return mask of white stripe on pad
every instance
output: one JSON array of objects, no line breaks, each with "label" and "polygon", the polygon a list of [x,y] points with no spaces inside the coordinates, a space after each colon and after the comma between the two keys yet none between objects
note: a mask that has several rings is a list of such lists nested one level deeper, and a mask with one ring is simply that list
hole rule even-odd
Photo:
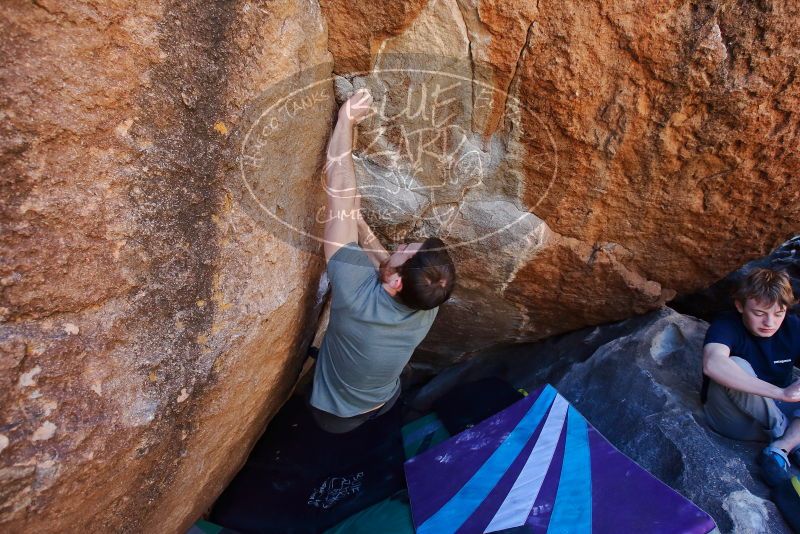
[{"label": "white stripe on pad", "polygon": [[528,518],[537,498],[551,463],[564,425],[569,404],[561,395],[557,394],[551,408],[538,439],[530,455],[510,491],[490,523],[484,532],[488,533],[523,525]]}]

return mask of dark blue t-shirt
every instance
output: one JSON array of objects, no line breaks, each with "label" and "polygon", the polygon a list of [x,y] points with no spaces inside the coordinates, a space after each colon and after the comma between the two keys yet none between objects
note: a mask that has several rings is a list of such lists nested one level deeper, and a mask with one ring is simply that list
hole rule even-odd
[{"label": "dark blue t-shirt", "polygon": [[769,337],[762,337],[751,334],[746,328],[739,312],[727,312],[713,321],[707,331],[704,343],[722,343],[731,349],[731,356],[738,356],[748,361],[753,368],[758,378],[782,388],[788,386],[792,381],[792,367],[800,362],[800,317],[789,312],[777,332]]}]

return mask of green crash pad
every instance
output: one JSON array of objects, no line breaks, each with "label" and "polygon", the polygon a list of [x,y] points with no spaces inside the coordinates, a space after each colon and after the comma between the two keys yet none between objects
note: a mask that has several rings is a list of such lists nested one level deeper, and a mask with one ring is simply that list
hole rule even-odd
[{"label": "green crash pad", "polygon": [[330,529],[325,531],[325,534],[373,534],[377,532],[390,532],[394,534],[415,534],[407,494],[404,490],[402,493],[380,502],[354,515]]},{"label": "green crash pad", "polygon": [[411,422],[402,427],[403,445],[406,459],[409,459],[425,451],[432,446],[437,444],[449,438],[450,435],[439,418],[434,412],[421,418]]}]

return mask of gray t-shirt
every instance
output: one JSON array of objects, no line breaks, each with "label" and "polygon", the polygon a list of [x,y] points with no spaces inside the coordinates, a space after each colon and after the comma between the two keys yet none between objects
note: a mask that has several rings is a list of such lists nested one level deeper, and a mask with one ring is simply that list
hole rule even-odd
[{"label": "gray t-shirt", "polygon": [[332,289],[330,321],[319,351],[310,404],[321,410],[343,417],[349,417],[366,412],[389,400],[400,386],[399,376],[414,350],[427,334],[438,312],[438,307],[431,310],[413,310],[390,296],[382,286],[379,278],[378,271],[361,248],[354,242],[341,247],[329,260],[327,270]]}]

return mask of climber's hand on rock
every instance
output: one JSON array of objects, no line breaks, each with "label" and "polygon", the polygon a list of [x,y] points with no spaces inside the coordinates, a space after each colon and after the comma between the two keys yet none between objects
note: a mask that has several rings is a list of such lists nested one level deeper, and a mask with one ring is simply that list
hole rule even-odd
[{"label": "climber's hand on rock", "polygon": [[344,119],[349,121],[353,124],[357,124],[369,116],[371,113],[372,96],[367,89],[363,88],[355,92],[341,107],[339,113],[340,119]]},{"label": "climber's hand on rock", "polygon": [[783,389],[783,394],[784,398],[782,399],[786,402],[800,402],[800,379]]}]

